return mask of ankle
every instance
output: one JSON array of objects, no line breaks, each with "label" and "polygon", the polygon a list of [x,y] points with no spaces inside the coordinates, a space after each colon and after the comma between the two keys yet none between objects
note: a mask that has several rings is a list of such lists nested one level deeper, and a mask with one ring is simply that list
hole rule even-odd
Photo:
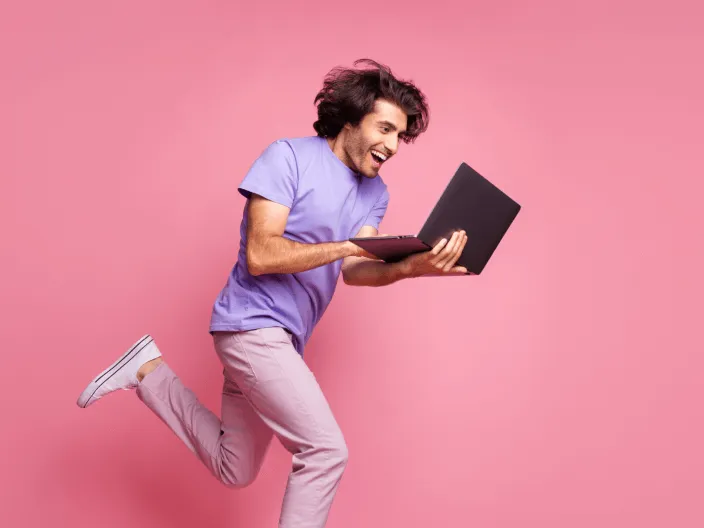
[{"label": "ankle", "polygon": [[136,376],[138,381],[141,382],[145,377],[159,366],[163,361],[161,357],[158,357],[143,364],[139,369]]}]

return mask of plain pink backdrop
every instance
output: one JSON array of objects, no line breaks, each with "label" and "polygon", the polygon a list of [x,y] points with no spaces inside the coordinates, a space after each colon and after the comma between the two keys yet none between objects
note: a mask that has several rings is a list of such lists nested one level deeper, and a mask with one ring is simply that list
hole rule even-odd
[{"label": "plain pink backdrop", "polygon": [[121,393],[83,411],[74,402],[87,381],[143,333],[152,332],[172,366],[211,409],[218,410],[222,375],[207,330],[211,306],[234,261],[243,201],[235,189],[253,160],[274,138],[313,134],[314,97],[327,70],[365,56],[388,63],[399,76],[414,80],[428,95],[432,113],[430,130],[413,145],[405,146],[383,172],[392,194],[383,232],[415,232],[460,161],[466,160],[525,206],[481,277],[409,281],[376,290],[341,286],[305,353],[346,435],[351,459],[328,523],[331,528],[385,527],[580,528],[702,527],[704,522],[701,308],[704,75],[703,10],[693,3],[555,2],[306,3],[127,1],[120,2],[34,1],[3,6],[0,16],[1,342],[0,524],[9,527],[275,527],[291,456],[276,442],[257,483],[237,493],[223,488],[133,394]]}]

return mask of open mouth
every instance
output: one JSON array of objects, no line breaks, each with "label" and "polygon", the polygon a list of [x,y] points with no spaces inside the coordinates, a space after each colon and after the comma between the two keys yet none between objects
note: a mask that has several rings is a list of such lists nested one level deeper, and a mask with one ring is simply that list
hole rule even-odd
[{"label": "open mouth", "polygon": [[372,158],[376,163],[379,166],[388,159],[388,157],[382,153],[376,150],[371,150],[371,154]]}]

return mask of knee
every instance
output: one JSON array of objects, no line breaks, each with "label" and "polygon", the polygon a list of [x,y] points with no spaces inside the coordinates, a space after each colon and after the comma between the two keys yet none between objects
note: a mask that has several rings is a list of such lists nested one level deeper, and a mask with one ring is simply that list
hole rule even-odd
[{"label": "knee", "polygon": [[258,469],[247,470],[243,468],[239,468],[238,470],[233,470],[233,468],[221,465],[218,477],[222,484],[229,489],[241,489],[250,486],[255,481],[258,474]]},{"label": "knee", "polygon": [[227,488],[232,490],[245,488],[252,484],[253,480],[246,481],[234,480],[236,481],[231,480],[224,478],[226,479],[220,479],[220,482]]},{"label": "knee", "polygon": [[255,478],[243,479],[232,479],[227,477],[223,477],[219,480],[226,488],[231,489],[240,489],[245,488],[249,486],[254,482]]},{"label": "knee", "polygon": [[348,462],[349,455],[348,448],[344,440],[340,439],[330,445],[326,450],[326,457],[332,467],[343,471]]}]

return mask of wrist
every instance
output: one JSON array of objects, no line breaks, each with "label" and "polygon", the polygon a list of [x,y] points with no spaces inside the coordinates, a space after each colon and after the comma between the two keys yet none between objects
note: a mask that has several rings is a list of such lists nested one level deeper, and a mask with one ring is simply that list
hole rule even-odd
[{"label": "wrist", "polygon": [[394,263],[390,265],[394,271],[394,272],[398,279],[403,279],[412,278],[413,276],[411,268],[405,260]]},{"label": "wrist", "polygon": [[348,240],[348,241],[343,242],[343,246],[345,254],[345,257],[357,256],[361,256],[363,251],[361,247],[352,242]]}]

